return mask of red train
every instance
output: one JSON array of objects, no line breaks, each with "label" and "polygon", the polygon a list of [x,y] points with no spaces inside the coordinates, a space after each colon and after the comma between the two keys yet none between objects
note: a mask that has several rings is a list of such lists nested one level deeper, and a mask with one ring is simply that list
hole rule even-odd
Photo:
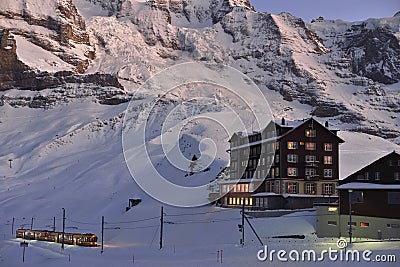
[{"label": "red train", "polygon": [[[62,243],[62,232],[56,232],[44,230],[39,230],[17,229],[16,232],[16,237],[29,240],[35,240],[52,242],[57,243]],[[64,244],[74,245],[78,246],[97,247],[97,237],[95,234],[87,233],[83,234],[79,233],[64,233]]]}]

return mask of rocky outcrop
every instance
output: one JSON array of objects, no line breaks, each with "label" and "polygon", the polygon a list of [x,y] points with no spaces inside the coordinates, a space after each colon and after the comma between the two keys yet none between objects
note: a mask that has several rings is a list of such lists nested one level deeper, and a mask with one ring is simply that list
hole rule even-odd
[{"label": "rocky outcrop", "polygon": [[0,87],[0,91],[5,88],[12,87],[14,82],[20,80],[20,74],[28,70],[28,67],[22,62],[18,58],[16,52],[16,43],[14,39],[10,34],[9,30],[0,30]]},{"label": "rocky outcrop", "polygon": [[[88,33],[86,29],[86,25],[84,20],[78,12],[72,0],[61,0],[59,1],[45,0],[48,6],[52,7],[52,11],[44,10],[42,12],[38,9],[32,9],[29,5],[23,4],[21,10],[11,10],[13,9],[0,10],[0,18],[11,22],[4,25],[7,25],[5,29],[11,31],[15,34],[25,36],[31,42],[54,54],[64,61],[76,67],[76,71],[80,73],[84,72],[88,66],[89,60],[93,59],[95,55],[94,50],[91,46]],[[83,56],[72,52],[76,45],[82,45],[86,47],[86,51]],[[21,27],[13,27],[19,23],[12,23],[13,20],[26,22],[28,25]],[[44,34],[41,32],[50,32],[53,34]]]}]

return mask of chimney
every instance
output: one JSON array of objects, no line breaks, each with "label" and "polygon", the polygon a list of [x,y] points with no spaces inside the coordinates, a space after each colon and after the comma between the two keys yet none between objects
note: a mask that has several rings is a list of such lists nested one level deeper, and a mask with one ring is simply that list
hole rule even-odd
[{"label": "chimney", "polygon": [[325,128],[329,128],[329,122],[327,120],[325,123]]},{"label": "chimney", "polygon": [[281,125],[285,125],[286,124],[284,116],[283,118],[282,116]]}]

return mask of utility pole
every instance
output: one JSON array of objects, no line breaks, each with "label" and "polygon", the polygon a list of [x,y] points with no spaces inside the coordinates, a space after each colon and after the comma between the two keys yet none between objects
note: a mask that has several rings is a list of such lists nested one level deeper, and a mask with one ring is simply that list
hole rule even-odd
[{"label": "utility pole", "polygon": [[104,216],[102,216],[102,224],[101,239],[101,253],[105,252],[104,251]]},{"label": "utility pole", "polygon": [[30,230],[33,230],[33,225],[34,217],[31,218],[31,223]]},{"label": "utility pole", "polygon": [[62,231],[62,244],[61,248],[64,249],[64,244],[65,228],[65,208],[62,208],[63,212],[63,216]]},{"label": "utility pole", "polygon": [[12,221],[12,236],[14,233],[14,225],[15,219],[13,216]]},{"label": "utility pole", "polygon": [[348,194],[349,200],[349,235],[350,245],[352,242],[352,194],[350,194],[354,191],[350,189],[348,190],[349,196]]},{"label": "utility pole", "polygon": [[53,218],[53,232],[55,232],[56,228],[56,223],[55,225],[56,221],[55,215]]},{"label": "utility pole", "polygon": [[244,245],[244,241],[245,235],[244,231],[245,233],[244,220],[245,216],[244,211],[244,201],[242,204],[242,212],[241,210],[242,215],[242,219],[241,228],[242,236],[240,244],[241,244],[243,248]]},{"label": "utility pole", "polygon": [[160,249],[162,249],[163,243],[163,228],[164,218],[163,207],[162,205],[161,210],[160,226]]}]

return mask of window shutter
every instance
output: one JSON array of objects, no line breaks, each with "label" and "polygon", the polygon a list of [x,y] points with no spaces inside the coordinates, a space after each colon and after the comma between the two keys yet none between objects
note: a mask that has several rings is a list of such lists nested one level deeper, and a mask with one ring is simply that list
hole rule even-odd
[{"label": "window shutter", "polygon": [[304,194],[307,194],[307,183],[302,184],[304,185]]},{"label": "window shutter", "polygon": [[284,193],[285,191],[285,193],[289,193],[288,190],[288,182],[286,182],[284,183],[285,187]]},{"label": "window shutter", "polygon": [[333,195],[336,195],[336,183],[333,183],[332,186],[333,189],[332,190]]},{"label": "window shutter", "polygon": [[299,184],[297,181],[296,186],[296,192],[298,195],[299,191]]}]

